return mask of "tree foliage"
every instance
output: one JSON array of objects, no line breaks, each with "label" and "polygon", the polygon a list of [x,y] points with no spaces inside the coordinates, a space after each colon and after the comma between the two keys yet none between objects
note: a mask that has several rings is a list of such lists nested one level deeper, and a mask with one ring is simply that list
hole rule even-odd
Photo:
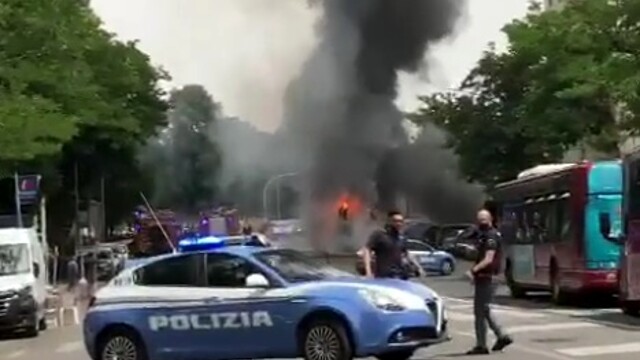
[{"label": "tree foliage", "polygon": [[0,150],[0,168],[6,172],[20,170],[45,174],[46,189],[49,196],[53,223],[62,228],[67,226],[72,216],[75,169],[78,168],[81,197],[98,198],[100,178],[106,178],[108,191],[117,196],[108,209],[112,222],[121,218],[130,199],[138,200],[137,195],[129,197],[132,192],[136,193],[142,185],[135,155],[138,147],[164,123],[167,104],[158,82],[168,78],[167,74],[151,65],[148,56],[138,49],[135,42],[122,42],[115,40],[113,35],[102,29],[100,19],[92,12],[88,1],[68,0],[8,0],[0,2]]},{"label": "tree foliage", "polygon": [[158,138],[151,142],[145,152],[144,161],[146,168],[155,173],[156,182],[155,203],[161,206],[169,206],[191,213],[212,207],[218,195],[218,177],[221,164],[220,150],[214,140],[215,126],[222,113],[219,105],[215,103],[205,89],[199,85],[189,85],[172,92],[170,101],[172,108],[168,114],[168,126]]},{"label": "tree foliage", "polygon": [[443,127],[450,135],[449,144],[460,157],[463,172],[470,178],[490,185],[512,177],[525,168],[544,162],[558,161],[572,145],[585,141],[598,150],[616,156],[622,134],[638,134],[638,122],[640,74],[636,70],[640,65],[640,29],[637,25],[640,14],[640,0],[587,0],[569,2],[562,11],[535,12],[523,19],[514,21],[502,29],[509,41],[508,49],[501,53],[492,47],[486,51],[456,92],[422,97],[423,107],[411,117],[418,125],[429,121]]}]

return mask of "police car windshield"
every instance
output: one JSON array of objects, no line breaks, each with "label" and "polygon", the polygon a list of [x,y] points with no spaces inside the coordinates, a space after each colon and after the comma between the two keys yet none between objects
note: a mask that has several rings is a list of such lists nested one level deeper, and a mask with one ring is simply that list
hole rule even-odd
[{"label": "police car windshield", "polygon": [[256,254],[256,258],[272,269],[289,282],[300,282],[321,280],[344,277],[353,277],[353,275],[322,263],[312,258],[294,250],[272,250],[261,252]]}]

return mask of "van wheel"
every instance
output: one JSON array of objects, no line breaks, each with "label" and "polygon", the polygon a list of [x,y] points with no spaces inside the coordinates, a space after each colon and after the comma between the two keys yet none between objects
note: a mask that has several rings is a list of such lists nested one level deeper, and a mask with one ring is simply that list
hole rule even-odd
[{"label": "van wheel", "polygon": [[508,262],[505,271],[505,277],[507,285],[510,291],[511,297],[518,299],[526,297],[527,294],[525,290],[518,285],[517,284],[514,279],[513,274],[512,266],[510,262]]},{"label": "van wheel", "polygon": [[131,360],[148,360],[148,357],[146,349],[138,334],[132,330],[125,328],[118,329],[115,329],[101,336],[97,344],[95,360],[110,360],[114,359]]},{"label": "van wheel", "polygon": [[345,328],[339,321],[331,320],[318,320],[312,322],[307,328],[301,340],[301,345],[303,356],[305,360],[322,360],[326,359],[339,360],[353,360],[353,351]]},{"label": "van wheel", "polygon": [[401,351],[397,351],[386,353],[378,356],[376,357],[380,360],[408,360],[413,356],[414,352],[413,350],[403,350]]},{"label": "van wheel", "polygon": [[35,316],[34,314],[35,318],[32,325],[25,329],[25,334],[26,336],[31,338],[38,337],[39,333],[39,322],[36,314]]},{"label": "van wheel", "polygon": [[38,327],[40,331],[44,331],[47,330],[48,326],[47,322],[45,317],[43,317],[38,323]]}]

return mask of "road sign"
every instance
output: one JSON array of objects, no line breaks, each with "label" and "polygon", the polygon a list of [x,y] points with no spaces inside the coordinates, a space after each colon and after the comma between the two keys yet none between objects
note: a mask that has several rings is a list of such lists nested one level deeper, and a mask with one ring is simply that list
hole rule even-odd
[{"label": "road sign", "polygon": [[19,197],[21,205],[26,205],[36,203],[40,192],[40,183],[41,175],[23,175],[18,177],[18,185]]}]

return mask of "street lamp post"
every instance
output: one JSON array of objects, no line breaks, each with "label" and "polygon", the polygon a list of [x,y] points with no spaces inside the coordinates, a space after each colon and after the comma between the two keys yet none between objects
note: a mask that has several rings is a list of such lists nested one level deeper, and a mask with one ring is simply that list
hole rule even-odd
[{"label": "street lamp post", "polygon": [[265,219],[268,219],[268,208],[267,204],[268,198],[267,196],[269,187],[270,186],[275,182],[281,179],[286,177],[290,177],[298,175],[297,171],[290,173],[286,173],[277,175],[273,177],[268,180],[263,188],[263,211]]}]

